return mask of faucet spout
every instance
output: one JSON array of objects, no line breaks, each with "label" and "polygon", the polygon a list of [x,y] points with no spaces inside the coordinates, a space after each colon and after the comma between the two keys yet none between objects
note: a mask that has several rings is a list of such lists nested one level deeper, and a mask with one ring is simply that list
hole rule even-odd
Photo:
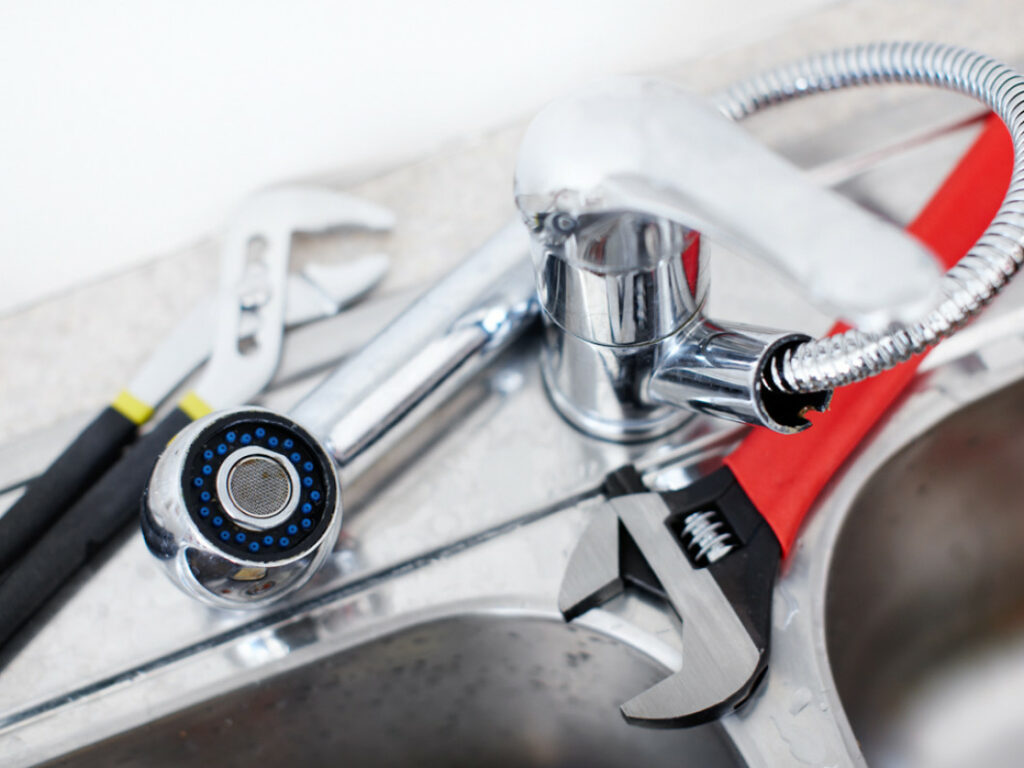
[{"label": "faucet spout", "polygon": [[[797,392],[777,388],[774,373],[783,355],[811,339],[806,336],[712,322],[703,316],[709,281],[708,262],[701,246],[704,233],[741,243],[792,276],[823,286],[824,295],[839,297],[839,286],[813,277],[823,244],[805,241],[806,223],[791,231],[785,215],[831,217],[858,248],[866,242],[911,269],[910,288],[894,286],[880,304],[877,289],[864,289],[855,313],[862,318],[883,307],[911,304],[928,294],[937,275],[929,254],[911,239],[884,229],[880,236],[870,216],[847,202],[819,201],[821,192],[724,118],[686,92],[655,80],[618,80],[547,108],[532,124],[521,147],[516,177],[516,200],[530,233],[530,246],[546,328],[541,363],[550,396],[563,415],[579,429],[605,439],[627,441],[650,439],[676,428],[696,412],[764,426],[780,432],[795,432],[810,426],[806,411],[826,408],[832,390]],[[851,260],[853,273],[864,269],[864,260]]]},{"label": "faucet spout", "polygon": [[[780,392],[815,392],[860,381],[907,361],[954,333],[996,296],[1024,264],[1024,233],[1020,211],[1024,178],[1024,101],[1007,97],[1024,89],[1024,77],[999,61],[970,50],[941,44],[899,41],[874,43],[810,56],[740,82],[716,98],[719,114],[737,121],[769,107],[817,93],[870,84],[901,83],[939,87],[975,98],[993,111],[1009,130],[1014,156],[1008,191],[986,232],[940,280],[926,276],[925,254],[885,226],[825,191],[815,191],[798,172],[727,124],[686,92],[665,83],[633,78],[600,85],[548,107],[531,125],[521,146],[516,183],[517,204],[533,231],[551,214],[571,220],[577,214],[633,209],[732,239],[799,281],[812,300],[854,326],[840,337],[803,344],[773,368],[773,383]],[[544,253],[535,236],[535,259]]]},{"label": "faucet spout", "polygon": [[545,108],[532,122],[520,147],[516,175],[516,200],[529,226],[552,214],[577,219],[617,211],[639,211],[686,226],[762,261],[801,285],[809,299],[824,311],[866,331],[882,331],[894,323],[916,319],[940,302],[941,269],[929,251],[913,237],[836,193],[813,185],[799,170],[767,148],[701,98],[667,82],[642,78],[616,78],[590,87]]}]

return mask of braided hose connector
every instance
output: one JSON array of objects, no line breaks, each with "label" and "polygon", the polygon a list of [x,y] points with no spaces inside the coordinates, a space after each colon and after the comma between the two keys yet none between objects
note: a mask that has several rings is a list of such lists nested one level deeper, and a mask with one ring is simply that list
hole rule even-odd
[{"label": "braided hose connector", "polygon": [[714,102],[727,117],[738,121],[770,106],[820,92],[868,84],[906,83],[939,87],[971,96],[988,106],[1007,125],[1013,142],[1014,160],[1010,187],[992,223],[973,247],[943,278],[941,303],[921,320],[896,326],[881,334],[854,330],[802,344],[785,352],[771,367],[772,383],[782,391],[809,392],[828,389],[865,379],[904,362],[955,332],[993,299],[1024,262],[1024,78],[1008,66],[986,55],[951,45],[917,42],[883,42],[843,49],[802,59],[743,81],[714,97]]}]

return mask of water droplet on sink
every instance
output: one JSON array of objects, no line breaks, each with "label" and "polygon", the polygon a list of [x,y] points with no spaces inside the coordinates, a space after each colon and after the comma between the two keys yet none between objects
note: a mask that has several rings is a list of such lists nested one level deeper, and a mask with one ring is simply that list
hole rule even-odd
[{"label": "water droplet on sink", "polygon": [[805,687],[801,687],[794,692],[789,708],[790,714],[795,715],[804,709],[812,701],[812,694],[810,690]]},{"label": "water droplet on sink", "polygon": [[800,605],[795,597],[786,587],[779,585],[776,589],[776,597],[773,607],[773,624],[779,629],[783,630],[788,628],[800,611]]}]

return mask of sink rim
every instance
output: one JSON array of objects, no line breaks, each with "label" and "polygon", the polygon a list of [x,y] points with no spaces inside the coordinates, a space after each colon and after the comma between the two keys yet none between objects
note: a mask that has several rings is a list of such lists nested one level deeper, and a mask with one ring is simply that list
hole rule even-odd
[{"label": "sink rim", "polygon": [[[805,742],[837,765],[862,766],[867,764],[836,688],[828,647],[826,619],[829,579],[837,544],[862,492],[896,455],[924,434],[956,415],[959,411],[1024,380],[1024,344],[1010,350],[1004,342],[1024,323],[1024,307],[997,316],[997,322],[983,320],[963,332],[966,336],[947,348],[938,347],[934,360],[926,358],[918,376],[896,406],[873,431],[819,497],[782,571],[774,595],[772,653],[767,677],[745,710],[722,721],[751,766],[772,765],[793,757],[792,741],[804,738],[808,729],[819,729],[823,735],[815,744],[812,738]],[[793,702],[798,693],[819,706],[797,706]]]},{"label": "sink rim", "polygon": [[[600,628],[566,623],[550,610],[504,604],[508,601],[467,600],[425,611],[423,620],[388,622],[401,624],[366,642],[347,643],[261,677],[257,688],[240,683],[170,715],[149,718],[142,728],[128,727],[106,739],[63,752],[55,759],[100,766],[108,760],[143,760],[155,747],[166,765],[177,759],[206,761],[219,753],[239,756],[234,749],[250,750],[268,714],[277,713],[276,700],[303,702],[281,724],[285,733],[293,733],[300,743],[317,728],[306,724],[305,707],[332,714],[332,700],[347,708],[356,722],[370,716],[357,735],[340,736],[341,745],[367,760],[382,748],[376,739],[384,733],[400,739],[399,756],[420,743],[428,754],[453,748],[460,755],[468,734],[493,734],[499,748],[514,756],[544,736],[546,722],[557,728],[562,758],[572,764],[577,749],[597,755],[643,753],[657,765],[675,765],[681,749],[701,754],[717,766],[739,767],[740,759],[722,729],[714,725],[695,731],[664,731],[645,742],[649,730],[630,727],[613,707],[634,685],[649,686],[664,673],[662,663]],[[443,733],[461,686],[486,681],[478,709],[464,714],[471,728],[453,741]],[[398,712],[380,719],[371,709],[377,696],[399,696]],[[225,742],[209,733],[223,723],[235,726]],[[472,736],[467,740],[490,750],[489,736]],[[387,672],[397,664],[405,671],[397,680]],[[411,706],[420,715],[404,727]],[[325,746],[305,750],[322,756]],[[178,740],[188,733],[188,747]],[[294,758],[304,759],[301,746]],[[605,764],[620,764],[605,756]],[[543,680],[547,689],[534,685]]]}]

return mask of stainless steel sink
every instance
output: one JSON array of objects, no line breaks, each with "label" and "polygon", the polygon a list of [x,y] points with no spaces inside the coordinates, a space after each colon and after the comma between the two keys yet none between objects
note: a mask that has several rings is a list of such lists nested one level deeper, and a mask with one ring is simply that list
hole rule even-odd
[{"label": "stainless steel sink", "polygon": [[1017,766],[1024,743],[1024,712],[1016,692],[1024,678],[1024,513],[1020,480],[1024,474],[1024,386],[1016,384],[954,414],[903,449],[871,478],[852,506],[837,539],[829,571],[825,610],[825,625],[828,653],[840,698],[870,765],[876,766]]},{"label": "stainless steel sink", "polygon": [[[554,606],[566,561],[600,498],[586,492],[455,538],[441,510],[480,478],[430,486],[432,517],[405,517],[405,537],[438,545],[420,556],[395,559],[406,538],[374,546],[398,519],[369,507],[356,513],[339,559],[347,571],[328,573],[302,597],[254,618],[199,610],[172,591],[154,593],[152,607],[126,606],[124,618],[174,615],[180,636],[163,640],[168,650],[60,696],[23,707],[0,726],[0,744],[13,745],[21,763],[43,754],[55,765],[358,764],[542,765],[849,766],[1010,766],[1024,726],[1017,693],[1024,678],[1023,519],[1016,506],[1024,450],[1024,344],[1015,333],[1024,321],[1020,300],[1011,294],[995,313],[930,358],[910,393],[825,493],[775,589],[772,660],[765,681],[744,709],[717,724],[684,731],[654,731],[625,725],[617,706],[679,666],[684,624],[663,606],[630,592],[566,625]],[[543,402],[536,371],[515,354],[485,377],[489,424],[503,432],[506,455],[519,448],[555,461],[521,424]],[[712,432],[643,454],[650,482],[676,484],[726,447],[732,435]],[[461,454],[442,441],[417,466],[428,471],[436,458],[462,479],[463,460],[482,471],[473,420],[459,426]],[[110,597],[110,580],[146,561],[141,545],[129,541],[115,566],[98,573],[78,597],[80,611]],[[71,618],[58,614],[37,643],[44,649],[75,628]],[[474,509],[478,522],[501,511],[500,498]],[[546,437],[554,453],[567,454],[560,426]],[[389,470],[389,494],[411,496]],[[569,463],[596,460],[592,444]],[[519,388],[507,387],[510,369],[523,375]],[[152,640],[130,653],[149,653],[161,643]]]},{"label": "stainless steel sink", "polygon": [[[741,762],[718,729],[649,732],[627,726],[616,712],[619,701],[659,680],[665,671],[651,660],[600,633],[541,618],[506,618],[478,615],[429,622],[381,638],[228,693],[54,761],[51,765],[97,766],[322,765],[585,766],[649,765],[738,766]],[[267,740],[268,729],[278,736]]]},{"label": "stainless steel sink", "polygon": [[[1024,519],[1018,482],[1024,465],[1024,382],[1019,382],[1021,360],[988,370],[977,352],[936,363],[869,449],[862,452],[826,498],[776,593],[778,636],[769,682],[744,714],[725,719],[725,730],[739,743],[743,758],[719,726],[683,731],[650,731],[625,725],[617,705],[660,679],[674,663],[678,625],[657,606],[630,595],[570,626],[562,623],[550,605],[564,556],[585,521],[588,502],[524,523],[424,568],[286,610],[265,620],[269,629],[241,633],[177,663],[171,679],[194,681],[201,671],[229,665],[231,681],[188,706],[57,758],[50,765],[334,764],[341,759],[356,765],[442,764],[447,765],[779,765],[758,723],[771,719],[776,745],[797,764],[829,765],[828,747],[842,752],[836,764],[941,768],[1014,765],[1024,743],[1024,712],[1017,703],[1024,672]],[[457,585],[451,580],[488,562],[497,570],[484,585]],[[812,735],[792,728],[811,712],[827,724]],[[509,550],[534,553],[540,565],[518,573],[523,561],[507,558]],[[960,397],[976,401],[965,406],[946,394],[955,382]],[[803,672],[802,682],[792,674],[794,661]],[[743,749],[752,733],[758,749]],[[983,353],[986,338],[973,340]]]}]

